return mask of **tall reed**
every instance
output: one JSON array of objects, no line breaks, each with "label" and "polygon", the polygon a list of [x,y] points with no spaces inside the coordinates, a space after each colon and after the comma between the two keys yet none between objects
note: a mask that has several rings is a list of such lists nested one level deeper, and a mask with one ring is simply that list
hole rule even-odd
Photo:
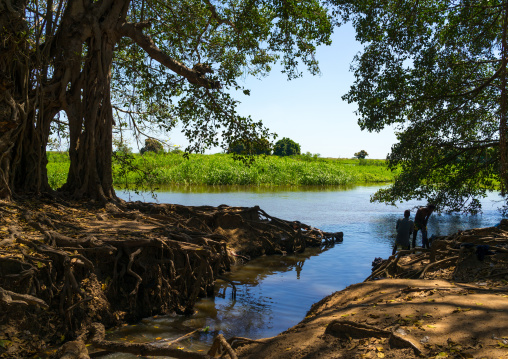
[{"label": "tall reed", "polygon": [[[369,159],[361,165],[358,160],[327,159],[305,156],[288,157],[266,156],[259,156],[249,165],[234,159],[231,155],[225,154],[206,155],[190,154],[188,160],[181,155],[170,153],[146,153],[142,156],[134,153],[131,159],[131,166],[142,171],[123,172],[118,162],[113,165],[114,185],[121,186],[138,182],[142,173],[150,173],[150,180],[152,184],[159,185],[182,184],[193,185],[249,185],[278,186],[285,185],[308,186],[332,186],[368,182],[388,182],[393,180],[394,174],[381,165],[380,161],[372,160],[373,165],[369,165]],[[61,155],[56,156],[50,155],[48,167],[51,187],[57,187],[64,183],[69,162],[64,162]]]}]

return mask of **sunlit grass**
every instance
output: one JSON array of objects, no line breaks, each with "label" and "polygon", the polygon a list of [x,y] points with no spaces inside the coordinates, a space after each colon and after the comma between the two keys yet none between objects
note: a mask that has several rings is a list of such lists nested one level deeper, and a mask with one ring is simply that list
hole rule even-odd
[{"label": "sunlit grass", "polygon": [[[153,185],[169,185],[174,184],[197,185],[239,185],[262,186],[332,186],[372,182],[389,182],[394,180],[394,173],[388,171],[381,160],[331,159],[319,158],[305,155],[294,157],[260,156],[250,165],[234,159],[231,155],[223,154],[207,155],[191,154],[188,160],[179,154],[165,153],[158,154],[145,152],[145,156],[134,154],[132,160],[134,166],[143,170],[139,172],[131,171],[121,175],[121,168],[118,163],[114,163],[114,184],[118,186],[136,183],[143,172],[151,172],[150,180]],[[50,181],[50,185],[54,188],[61,186],[65,181],[69,165],[65,154],[49,153],[48,174]]]}]

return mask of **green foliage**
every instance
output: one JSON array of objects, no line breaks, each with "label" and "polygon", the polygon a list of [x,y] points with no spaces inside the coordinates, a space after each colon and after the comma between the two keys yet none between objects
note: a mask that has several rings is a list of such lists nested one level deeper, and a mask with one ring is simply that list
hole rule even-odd
[{"label": "green foliage", "polygon": [[70,165],[68,152],[58,152],[54,151],[52,152],[47,152],[47,156],[48,162],[47,166],[48,178],[48,182],[51,188],[57,189],[64,185],[67,179],[67,175],[69,170],[69,165]]},{"label": "green foliage", "polygon": [[355,157],[359,159],[365,159],[368,155],[368,154],[365,150],[361,150],[361,151],[355,153],[354,156]]},{"label": "green foliage", "polygon": [[436,204],[439,210],[477,212],[480,208],[479,199],[500,182],[505,189],[508,183],[507,122],[508,105],[507,66],[508,47],[507,42],[508,10],[502,1],[452,2],[442,0],[422,2],[407,0],[368,0],[362,1],[334,0],[344,20],[351,20],[356,29],[357,39],[365,45],[364,51],[355,58],[353,69],[356,79],[350,90],[343,98],[350,103],[357,103],[360,128],[378,132],[387,126],[395,127],[398,141],[393,147],[388,159],[389,168],[402,170],[391,188],[380,190],[372,199],[390,203],[413,199],[423,199]]},{"label": "green foliage", "polygon": [[[143,156],[137,156],[130,152],[116,151],[112,153],[113,172],[114,184],[128,190],[132,190],[136,193],[148,189],[155,198],[154,192],[157,188],[156,186],[159,181],[157,177],[158,172],[153,167],[149,166]],[[163,153],[163,151],[146,151],[144,153]]]},{"label": "green foliage", "polygon": [[113,141],[113,147],[114,151],[119,152],[128,153],[132,153],[132,148],[128,146],[127,142],[122,139],[116,138],[114,136]]},{"label": "green foliage", "polygon": [[300,145],[292,140],[288,138],[285,137],[280,140],[276,142],[274,147],[273,154],[277,156],[285,156],[300,155]]},{"label": "green foliage", "polygon": [[[180,155],[172,153],[158,153],[148,152],[143,155],[115,152],[113,158],[114,185],[119,187],[132,189],[137,192],[142,189],[159,187],[174,184],[199,185],[231,185],[276,186],[294,185],[327,186],[346,185],[358,183],[389,182],[393,180],[395,173],[386,169],[380,160],[364,160],[368,163],[364,166],[357,166],[359,160],[347,160],[327,159],[310,156],[283,157],[273,156],[261,157],[248,166],[240,161],[234,160],[233,155],[223,154],[210,155],[190,154],[188,160]],[[50,153],[48,166],[50,177],[56,178],[55,170],[65,176],[68,170],[68,162],[53,162],[65,159]]]},{"label": "green foliage", "polygon": [[164,150],[163,145],[157,140],[152,138],[148,138],[146,139],[145,140],[145,145],[144,147],[140,149],[140,153],[143,154],[147,152],[153,152],[157,153],[165,151]]},{"label": "green foliage", "polygon": [[147,53],[130,38],[122,38],[116,48],[113,76],[113,95],[117,110],[117,123],[129,126],[132,121],[141,132],[151,128],[169,131],[180,125],[190,144],[184,151],[200,153],[206,148],[220,146],[226,150],[237,140],[251,143],[260,138],[272,138],[273,134],[261,122],[239,114],[237,110],[238,99],[232,97],[233,91],[249,95],[250,91],[238,80],[249,76],[262,77],[267,75],[278,62],[290,79],[300,76],[305,67],[312,74],[319,74],[316,52],[317,46],[331,43],[330,38],[335,20],[321,1],[283,2],[270,0],[262,4],[244,0],[225,1],[209,3],[190,0],[180,0],[169,5],[166,1],[136,2],[129,10],[128,19],[133,23],[150,19],[158,19],[143,31],[150,35],[155,45],[165,54],[186,66],[199,72],[201,79],[209,80],[213,86],[196,86],[156,61],[147,60]]},{"label": "green foliage", "polygon": [[309,162],[322,160],[324,160],[320,158],[320,154],[313,154],[309,152],[306,152],[306,153],[299,156],[299,159],[306,161],[310,161]]},{"label": "green foliage", "polygon": [[227,153],[241,155],[271,155],[271,143],[266,139],[264,138],[253,141],[237,140],[230,144],[228,148]]}]

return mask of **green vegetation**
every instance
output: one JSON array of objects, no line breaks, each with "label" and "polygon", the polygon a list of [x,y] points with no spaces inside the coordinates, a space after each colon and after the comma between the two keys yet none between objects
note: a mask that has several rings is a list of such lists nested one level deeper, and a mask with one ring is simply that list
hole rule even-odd
[{"label": "green vegetation", "polygon": [[258,139],[249,141],[243,140],[237,140],[230,144],[227,153],[232,153],[239,155],[271,155],[271,145],[269,141],[265,138]]},{"label": "green vegetation", "polygon": [[[233,155],[225,154],[207,155],[191,154],[188,160],[181,155],[170,153],[144,153],[146,155],[132,154],[131,168],[137,168],[142,171],[123,171],[118,161],[114,161],[113,171],[115,186],[122,186],[140,183],[140,178],[143,174],[150,173],[150,184],[155,185],[183,184],[200,185],[261,185],[268,186],[291,185],[300,185],[327,186],[371,182],[386,182],[393,181],[395,173],[387,170],[383,160],[365,160],[361,163],[356,159],[327,159],[313,156],[309,153],[299,156],[288,157],[268,156],[260,156],[249,167],[240,161],[234,160]],[[67,153],[57,153],[53,152],[48,154],[48,177],[52,188],[56,188],[64,184],[69,166]]]},{"label": "green vegetation", "polygon": [[426,200],[436,205],[439,211],[477,213],[481,208],[480,199],[486,196],[488,191],[500,189],[504,199],[504,211],[508,213],[508,46],[508,8],[503,1],[453,2],[442,0],[419,2],[411,0],[366,0],[362,1],[334,0],[344,21],[350,21],[356,30],[356,39],[365,46],[351,66],[356,80],[343,99],[358,106],[358,122],[362,130],[378,132],[387,127],[395,129],[397,140],[387,158],[387,166],[401,170],[391,187],[380,189],[371,199],[392,204],[413,199]]},{"label": "green vegetation", "polygon": [[47,152],[48,164],[47,163],[48,181],[51,188],[55,189],[60,187],[66,182],[70,164],[69,156],[67,152],[58,152],[50,151],[52,152]]},{"label": "green vegetation", "polygon": [[301,152],[300,145],[292,140],[288,138],[285,137],[280,140],[276,142],[273,150],[273,154],[279,156],[287,156],[300,155]]},{"label": "green vegetation", "polygon": [[360,159],[365,159],[368,155],[368,153],[364,150],[362,150],[354,154],[354,157]]}]

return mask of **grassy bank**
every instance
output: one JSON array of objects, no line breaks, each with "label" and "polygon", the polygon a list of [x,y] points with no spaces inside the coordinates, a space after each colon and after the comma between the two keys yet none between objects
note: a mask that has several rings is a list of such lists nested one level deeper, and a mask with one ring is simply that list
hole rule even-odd
[{"label": "grassy bank", "polygon": [[[118,161],[114,161],[114,183],[118,186],[131,185],[140,180],[142,172],[150,172],[149,181],[155,185],[185,184],[196,185],[252,185],[275,186],[283,185],[320,186],[332,186],[371,182],[389,182],[393,180],[394,174],[386,169],[382,160],[331,159],[319,158],[304,155],[295,157],[279,157],[275,156],[259,157],[249,167],[240,161],[235,161],[231,155],[222,154],[208,155],[191,154],[188,160],[177,154],[160,154],[148,153],[143,156],[134,153],[129,168],[137,168],[143,171],[125,171]],[[65,153],[48,153],[48,173],[50,184],[54,189],[64,184],[69,166],[68,158]]]}]

